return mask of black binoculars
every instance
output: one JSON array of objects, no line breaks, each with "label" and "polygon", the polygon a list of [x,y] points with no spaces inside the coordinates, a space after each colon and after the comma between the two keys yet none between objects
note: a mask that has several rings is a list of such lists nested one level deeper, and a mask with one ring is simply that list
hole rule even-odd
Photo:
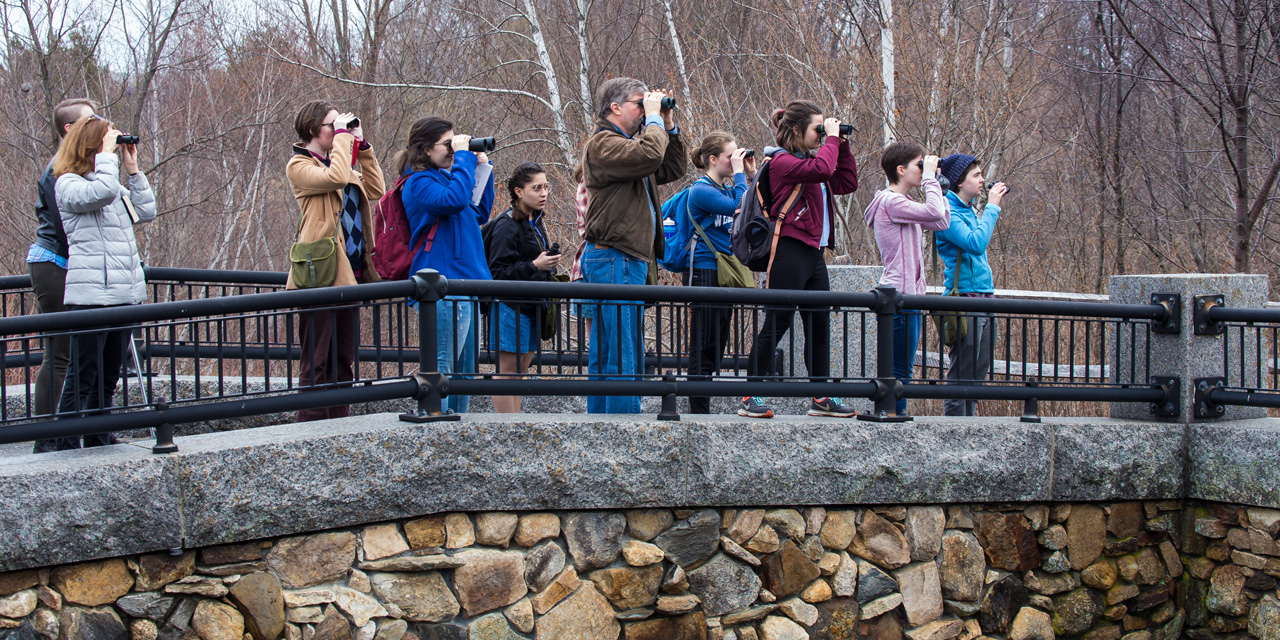
[{"label": "black binoculars", "polygon": [[558,242],[552,244],[550,248],[547,249],[545,253],[549,256],[560,255],[561,253],[561,249]]},{"label": "black binoculars", "polygon": [[360,121],[358,117],[354,117],[347,123],[347,131],[360,127]]},{"label": "black binoculars", "polygon": [[121,134],[116,137],[116,145],[137,145],[140,141],[140,137],[136,135]]},{"label": "black binoculars", "polygon": [[746,149],[743,155],[743,159],[752,158],[755,156],[755,151],[752,149]]},{"label": "black binoculars", "polygon": [[[839,135],[843,137],[851,135],[854,131],[854,127],[850,124],[842,124],[839,127]],[[826,136],[825,125],[819,124],[816,128],[817,133],[821,136]]]},{"label": "black binoculars", "polygon": [[677,105],[677,100],[673,97],[664,97],[661,101],[661,108],[668,110],[674,110]]},{"label": "black binoculars", "polygon": [[486,137],[482,138],[470,138],[468,150],[476,153],[483,152],[493,152],[496,148],[496,140],[492,137]]},{"label": "black binoculars", "polygon": [[[989,182],[984,185],[985,191],[989,192],[994,186],[1001,181],[992,181],[994,182]],[[1010,186],[1006,182],[1006,193],[1012,190]]]}]

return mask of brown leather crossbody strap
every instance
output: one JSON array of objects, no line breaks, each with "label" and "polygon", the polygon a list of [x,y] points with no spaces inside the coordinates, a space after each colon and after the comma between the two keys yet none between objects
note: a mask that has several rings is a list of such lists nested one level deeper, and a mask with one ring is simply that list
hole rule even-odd
[{"label": "brown leather crossbody strap", "polygon": [[[771,271],[776,255],[776,250],[779,240],[786,213],[790,210],[802,189],[803,184],[797,184],[785,202],[779,214],[777,222],[775,225],[770,252],[770,257],[766,272],[766,277],[771,276]],[[769,288],[772,288],[771,278],[768,279]]]}]

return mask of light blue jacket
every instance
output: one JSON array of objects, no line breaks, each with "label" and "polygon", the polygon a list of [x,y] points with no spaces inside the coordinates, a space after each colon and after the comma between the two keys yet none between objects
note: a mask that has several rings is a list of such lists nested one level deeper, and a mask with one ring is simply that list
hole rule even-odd
[{"label": "light blue jacket", "polygon": [[994,293],[992,273],[988,262],[987,251],[1001,210],[997,205],[987,204],[980,220],[969,205],[961,201],[957,194],[949,191],[946,195],[950,211],[951,224],[947,229],[936,232],[939,253],[945,264],[944,287],[947,292],[951,290],[956,267],[957,248],[963,253],[958,289],[960,293]]}]

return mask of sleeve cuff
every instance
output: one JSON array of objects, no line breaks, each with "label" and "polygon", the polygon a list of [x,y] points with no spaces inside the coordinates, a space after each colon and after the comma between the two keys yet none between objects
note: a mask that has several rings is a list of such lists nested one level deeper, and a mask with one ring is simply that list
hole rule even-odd
[{"label": "sleeve cuff", "polygon": [[679,126],[674,124],[672,128],[667,130],[668,134],[673,136],[680,134]]},{"label": "sleeve cuff", "polygon": [[646,116],[645,122],[645,126],[655,125],[665,129],[664,121],[661,116],[657,115]]}]

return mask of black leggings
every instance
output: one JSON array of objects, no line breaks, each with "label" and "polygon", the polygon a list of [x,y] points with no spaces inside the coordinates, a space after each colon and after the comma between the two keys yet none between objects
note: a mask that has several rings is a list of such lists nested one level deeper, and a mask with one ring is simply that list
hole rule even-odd
[{"label": "black leggings", "polygon": [[[724,351],[729,339],[732,310],[726,304],[693,303],[691,307],[689,352],[691,361],[688,370],[689,380],[710,380],[713,374],[719,372]],[[718,287],[718,273],[716,269],[695,269],[684,275],[685,285]],[[690,396],[690,414],[710,414],[710,397],[696,397]]]},{"label": "black leggings", "polygon": [[[828,273],[822,250],[788,237],[779,238],[771,273],[768,279],[768,288],[820,291],[830,291]],[[800,311],[804,338],[804,360],[811,381],[828,382],[830,362],[829,307],[802,307]],[[748,375],[753,376],[769,376],[777,373],[772,370],[773,354],[782,336],[791,328],[795,310],[788,308],[779,308],[766,311],[760,331],[755,339],[748,363]]]},{"label": "black leggings", "polygon": [[[131,331],[128,327],[104,330],[100,332],[73,334],[71,338],[71,359],[58,410],[61,415],[82,412],[88,415],[107,413],[112,404],[119,380]],[[111,433],[84,436],[84,447],[110,445]],[[61,438],[57,447],[59,450],[80,448],[80,438]],[[83,305],[67,305],[68,310],[99,309],[108,307]]]}]

